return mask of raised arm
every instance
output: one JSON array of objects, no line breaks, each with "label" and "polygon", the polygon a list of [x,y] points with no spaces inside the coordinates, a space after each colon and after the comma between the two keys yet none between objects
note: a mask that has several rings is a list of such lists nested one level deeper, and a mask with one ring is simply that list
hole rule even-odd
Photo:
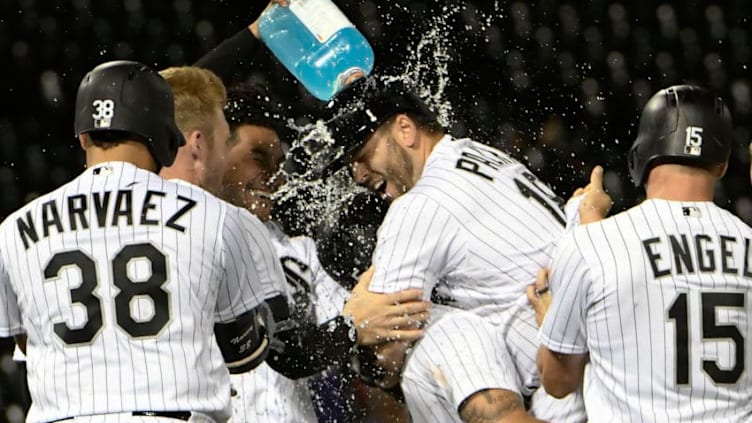
[{"label": "raised arm", "polygon": [[[243,28],[230,38],[226,39],[194,63],[193,65],[211,70],[220,77],[226,86],[232,85],[252,70],[255,58],[261,55],[268,54],[268,51],[260,40],[258,29],[259,16],[251,24]],[[276,3],[287,7],[287,0],[272,0],[266,8]]]}]

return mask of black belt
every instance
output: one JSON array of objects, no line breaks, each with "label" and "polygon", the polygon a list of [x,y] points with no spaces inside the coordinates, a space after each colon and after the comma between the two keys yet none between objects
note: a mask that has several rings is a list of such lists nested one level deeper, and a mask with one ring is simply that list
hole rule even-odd
[{"label": "black belt", "polygon": [[[191,416],[191,412],[183,411],[135,411],[130,414],[133,416],[138,416],[159,417],[170,418],[184,421],[188,421]],[[73,417],[66,418],[55,420],[49,423],[53,423],[75,419]]]}]

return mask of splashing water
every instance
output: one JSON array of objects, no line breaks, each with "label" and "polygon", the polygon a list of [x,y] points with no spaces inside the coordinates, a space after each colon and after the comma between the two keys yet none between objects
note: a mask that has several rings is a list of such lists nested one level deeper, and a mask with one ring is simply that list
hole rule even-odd
[{"label": "splashing water", "polygon": [[[287,182],[275,193],[275,199],[278,203],[291,205],[293,216],[288,216],[283,223],[291,233],[316,236],[341,229],[337,227],[341,213],[357,194],[363,193],[365,189],[355,184],[346,168],[323,180],[317,178],[318,170],[327,163],[341,156],[342,150],[332,137],[324,120],[320,119],[313,123],[297,126],[292,119],[288,119],[287,125],[296,135],[286,159],[305,171],[301,172],[286,171]],[[453,110],[451,102],[446,98],[446,89],[452,80],[450,65],[453,60],[450,53],[454,45],[451,35],[457,32],[457,26],[452,21],[460,18],[467,5],[459,3],[442,7],[441,13],[434,15],[420,28],[414,28],[412,32],[422,31],[418,40],[408,45],[404,54],[406,64],[399,73],[389,74],[382,73],[375,77],[387,84],[398,81],[416,87],[417,93],[437,115],[437,121],[447,129],[453,124]],[[477,11],[481,31],[489,28],[501,15],[499,1],[495,0],[492,11],[488,13]]]},{"label": "splashing water", "polygon": [[298,126],[288,120],[288,127],[299,134],[285,160],[305,170],[302,174],[288,168],[284,171],[287,181],[274,195],[275,202],[290,205],[295,213],[283,222],[290,232],[312,235],[331,230],[337,226],[340,212],[352,197],[365,189],[354,184],[348,173],[341,171],[326,179],[316,178],[317,170],[334,158],[336,145],[323,120],[318,120],[314,123]]}]

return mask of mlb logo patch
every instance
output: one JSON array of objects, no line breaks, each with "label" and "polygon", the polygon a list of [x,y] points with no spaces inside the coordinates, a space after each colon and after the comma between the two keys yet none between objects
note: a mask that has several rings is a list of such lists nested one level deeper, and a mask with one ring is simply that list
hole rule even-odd
[{"label": "mlb logo patch", "polygon": [[701,215],[699,208],[692,206],[688,206],[686,207],[682,207],[683,216],[688,217],[700,217]]}]

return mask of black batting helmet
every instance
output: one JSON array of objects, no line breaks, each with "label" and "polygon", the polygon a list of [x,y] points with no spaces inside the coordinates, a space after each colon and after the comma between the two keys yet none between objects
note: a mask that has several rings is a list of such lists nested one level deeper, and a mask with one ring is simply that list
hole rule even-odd
[{"label": "black batting helmet", "polygon": [[119,131],[135,134],[146,140],[147,145],[155,160],[161,166],[169,166],[173,163],[179,147],[185,144],[185,139],[175,123],[174,99],[170,86],[156,71],[141,63],[129,61],[113,61],[101,64],[86,74],[79,86],[76,99],[75,132],[76,136],[85,133],[109,131]]},{"label": "black batting helmet", "polygon": [[428,121],[436,121],[436,115],[414,91],[411,87],[399,80],[387,81],[373,76],[358,81],[348,88],[335,96],[328,106],[332,110],[333,116],[327,125],[337,146],[342,147],[342,154],[327,164],[323,170],[323,177],[328,176],[345,166],[352,157],[378,128],[390,118],[400,113],[412,113]]},{"label": "black batting helmet", "polygon": [[650,99],[642,111],[638,135],[629,152],[628,159],[628,167],[635,186],[643,185],[651,168],[659,164],[672,163],[701,167],[727,162],[730,155],[732,144],[732,122],[729,110],[722,99],[714,95],[707,89],[692,85],[677,85],[661,90]]}]

